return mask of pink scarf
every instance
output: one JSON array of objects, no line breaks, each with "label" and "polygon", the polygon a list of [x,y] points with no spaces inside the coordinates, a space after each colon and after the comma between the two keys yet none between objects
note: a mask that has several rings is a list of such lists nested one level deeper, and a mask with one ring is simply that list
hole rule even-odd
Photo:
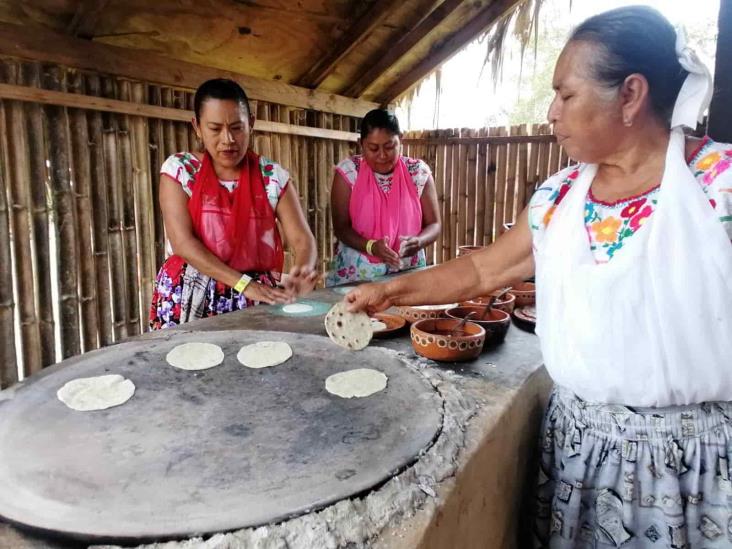
[{"label": "pink scarf", "polygon": [[[364,238],[378,240],[388,236],[388,246],[398,253],[400,244],[399,236],[417,236],[422,229],[422,216],[421,205],[416,187],[412,181],[403,158],[401,156],[395,166],[390,192],[383,192],[379,186],[372,170],[365,161],[361,162],[355,184],[350,198],[349,210],[353,229]],[[366,255],[370,263],[381,263],[382,259]]]}]

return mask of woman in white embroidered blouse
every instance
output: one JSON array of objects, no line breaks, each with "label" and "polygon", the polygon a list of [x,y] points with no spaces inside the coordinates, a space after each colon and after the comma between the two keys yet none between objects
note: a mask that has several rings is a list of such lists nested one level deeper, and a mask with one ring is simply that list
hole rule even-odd
[{"label": "woman in white embroidered blouse", "polygon": [[556,93],[548,115],[559,143],[581,164],[558,173],[541,186],[513,228],[486,250],[387,283],[362,285],[346,297],[352,309],[381,310],[391,305],[459,302],[537,274],[537,329],[546,366],[556,385],[542,428],[541,467],[536,505],[536,545],[553,547],[620,546],[637,549],[662,540],[663,547],[729,547],[732,518],[732,391],[732,244],[730,240],[732,216],[732,146],[684,137],[682,125],[694,127],[710,101],[711,81],[707,70],[686,45],[683,32],[677,31],[654,9],[629,6],[592,17],[576,28],[556,63],[553,85]]}]

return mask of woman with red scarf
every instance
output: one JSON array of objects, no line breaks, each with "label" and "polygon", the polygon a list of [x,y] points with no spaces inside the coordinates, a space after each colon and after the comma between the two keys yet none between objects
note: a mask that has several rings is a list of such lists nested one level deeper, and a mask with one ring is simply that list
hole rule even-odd
[{"label": "woman with red scarf", "polygon": [[[233,80],[213,79],[201,85],[195,94],[193,127],[204,149],[202,153],[181,152],[170,156],[161,167],[159,198],[168,241],[167,245],[169,256],[158,273],[150,314],[151,329],[165,328],[196,319],[242,309],[258,303],[285,303],[314,288],[317,277],[314,267],[316,259],[315,242],[299,204],[298,194],[286,170],[274,162],[258,155],[249,148],[254,119],[244,90]],[[278,221],[295,253],[295,264],[279,288],[284,260],[283,244],[277,226]]]},{"label": "woman with red scarf", "polygon": [[389,273],[426,265],[425,248],[436,240],[441,227],[434,182],[428,165],[421,160],[401,155],[400,129],[397,117],[384,109],[375,109],[366,114],[361,125],[361,154],[344,159],[337,165],[331,192],[331,205],[334,230],[338,239],[334,261],[326,280],[327,287],[360,280],[371,280]]}]

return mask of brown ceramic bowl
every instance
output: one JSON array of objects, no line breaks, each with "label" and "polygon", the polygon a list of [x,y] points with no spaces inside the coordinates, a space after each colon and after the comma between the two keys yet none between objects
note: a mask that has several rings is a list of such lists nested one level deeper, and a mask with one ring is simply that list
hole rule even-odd
[{"label": "brown ceramic bowl", "polygon": [[405,319],[397,315],[393,314],[380,312],[371,315],[371,318],[382,322],[386,324],[386,328],[378,331],[374,330],[373,337],[380,338],[385,338],[392,337],[398,334],[406,324]]},{"label": "brown ceramic bowl", "polygon": [[483,327],[486,333],[485,340],[484,349],[503,342],[511,322],[511,318],[510,314],[503,310],[491,308],[489,316],[481,318],[485,307],[475,306],[461,306],[447,310],[448,317],[457,319],[461,319],[472,312],[476,313],[471,318],[469,322],[473,322]]},{"label": "brown ceramic bowl", "polygon": [[481,250],[485,248],[485,246],[465,245],[458,247],[458,251],[457,255],[458,257],[470,254]]},{"label": "brown ceramic bowl", "polygon": [[536,300],[535,284],[531,282],[523,282],[512,287],[510,292],[516,296],[515,307],[535,306]]},{"label": "brown ceramic bowl", "polygon": [[[492,308],[499,309],[511,314],[515,308],[516,296],[509,292],[505,294],[499,301],[495,301]],[[490,296],[488,297],[478,297],[468,301],[461,303],[461,306],[484,306],[488,303]],[[492,296],[498,294],[501,290],[493,292]]]},{"label": "brown ceramic bowl", "polygon": [[463,361],[473,359],[480,355],[485,338],[485,331],[480,325],[467,321],[463,327],[464,334],[451,335],[461,322],[454,318],[422,319],[411,325],[410,332],[412,345],[416,353],[432,360],[450,362]]},{"label": "brown ceramic bowl", "polygon": [[437,305],[409,306],[396,307],[397,314],[403,318],[409,323],[413,323],[420,320],[442,318],[446,318],[446,310],[455,306],[458,304],[454,303],[453,304]]}]

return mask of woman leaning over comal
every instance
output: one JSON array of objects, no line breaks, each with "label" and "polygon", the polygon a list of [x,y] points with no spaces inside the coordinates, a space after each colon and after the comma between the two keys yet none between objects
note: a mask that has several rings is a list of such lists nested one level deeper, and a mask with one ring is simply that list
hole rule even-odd
[{"label": "woman leaning over comal", "polygon": [[685,39],[657,11],[644,7],[625,7],[592,17],[576,28],[557,61],[553,83],[556,93],[548,114],[556,137],[571,157],[581,162],[554,175],[538,189],[516,225],[485,251],[385,283],[360,286],[346,297],[353,309],[379,310],[393,304],[447,303],[485,294],[535,273],[537,278],[537,329],[547,370],[556,384],[543,424],[535,535],[537,547],[714,548],[732,547],[732,242],[732,146],[683,136],[682,126],[693,126],[708,105],[711,85],[708,71],[685,45]]}]

